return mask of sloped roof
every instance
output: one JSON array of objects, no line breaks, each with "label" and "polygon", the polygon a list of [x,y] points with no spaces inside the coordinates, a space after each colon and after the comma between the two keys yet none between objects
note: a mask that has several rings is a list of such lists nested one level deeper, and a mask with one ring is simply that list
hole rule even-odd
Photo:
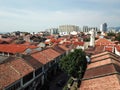
[{"label": "sloped roof", "polygon": [[83,80],[80,87],[80,90],[97,90],[95,89],[100,90],[113,90],[114,87],[115,90],[119,90],[120,88],[118,75],[118,72],[120,72],[120,56],[114,54],[106,51],[107,52],[103,52],[99,54],[93,55],[92,54],[91,60],[91,64],[88,65],[87,69],[83,78]]},{"label": "sloped roof", "polygon": [[95,46],[95,52],[94,50],[95,54],[96,54],[100,53],[104,51],[104,46]]},{"label": "sloped roof", "polygon": [[22,77],[28,74],[33,71],[33,68],[24,62],[23,59],[19,58],[15,58],[9,57],[9,58],[5,63],[1,64],[0,65],[0,90],[9,85],[18,80]]},{"label": "sloped roof", "polygon": [[118,59],[119,61],[120,57],[120,56],[117,55],[113,53],[107,51],[94,55],[91,56],[91,62],[97,62],[95,61],[105,60],[109,58],[111,58],[117,60]]},{"label": "sloped roof", "polygon": [[37,52],[30,55],[33,57],[43,64],[47,64],[45,63],[49,62],[60,55],[60,53],[59,53],[54,50],[50,48],[39,52]]},{"label": "sloped roof", "polygon": [[101,38],[95,41],[95,45],[116,45],[114,43],[104,38]]},{"label": "sloped roof", "polygon": [[31,56],[29,55],[24,55],[23,58],[25,62],[35,69],[37,69],[43,66],[44,65],[37,60]]},{"label": "sloped roof", "polygon": [[57,52],[56,51],[50,48],[47,49],[42,51],[41,52],[45,54],[47,55],[45,56],[49,56],[47,57],[53,59],[59,56],[61,54]]},{"label": "sloped roof", "polygon": [[82,46],[84,45],[84,42],[77,41],[72,44]]},{"label": "sloped roof", "polygon": [[79,90],[120,90],[119,78],[118,80],[119,75],[117,75],[113,74],[115,75],[110,75],[103,77],[101,77],[93,79],[86,80],[82,81],[82,83]]},{"label": "sloped roof", "polygon": [[58,39],[52,38],[51,41],[53,43],[55,43],[57,40]]},{"label": "sloped roof", "polygon": [[14,44],[3,44],[5,45],[1,44],[0,45],[0,52],[14,53],[20,53],[24,52],[27,48],[32,48],[32,49],[37,47],[33,45],[28,45]]},{"label": "sloped roof", "polygon": [[105,51],[113,52],[114,48],[113,46],[105,46]]},{"label": "sloped roof", "polygon": [[62,44],[66,45],[71,45],[73,43],[71,41],[67,41]]},{"label": "sloped roof", "polygon": [[96,54],[91,56],[91,58],[95,58],[100,56],[103,55],[110,53],[106,51],[98,54]]},{"label": "sloped roof", "polygon": [[66,51],[71,50],[68,48],[63,44],[64,45],[58,45],[59,47]]},{"label": "sloped roof", "polygon": [[101,65],[103,66],[95,67],[90,69],[86,69],[88,70],[86,71],[83,79],[90,79],[91,77],[91,79],[99,76],[106,75],[112,73],[116,73],[117,72],[113,64],[108,64],[104,65]]},{"label": "sloped roof", "polygon": [[46,64],[48,61],[49,63],[49,61],[44,53],[44,56],[43,53],[39,52],[35,52],[37,53],[32,53],[31,56],[35,58],[37,60],[43,64]]},{"label": "sloped roof", "polygon": [[61,48],[56,44],[57,45],[52,46],[52,49],[56,51],[61,54],[65,53],[65,50]]}]

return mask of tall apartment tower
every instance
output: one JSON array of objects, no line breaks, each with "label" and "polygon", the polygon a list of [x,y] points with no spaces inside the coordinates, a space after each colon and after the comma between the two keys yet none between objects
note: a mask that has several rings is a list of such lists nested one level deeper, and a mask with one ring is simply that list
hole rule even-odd
[{"label": "tall apartment tower", "polygon": [[95,45],[95,30],[93,28],[90,32],[91,36],[90,37],[90,46],[94,47]]},{"label": "tall apartment tower", "polygon": [[58,34],[59,33],[58,28],[50,28],[45,30],[48,31],[51,35],[54,34]]},{"label": "tall apartment tower", "polygon": [[59,32],[62,34],[70,34],[70,32],[77,31],[79,31],[79,26],[71,25],[63,25],[59,26]]},{"label": "tall apartment tower", "polygon": [[89,32],[89,27],[87,26],[83,26],[83,32]]},{"label": "tall apartment tower", "polygon": [[96,32],[99,31],[97,27],[93,27],[83,26],[83,27],[82,31],[87,34],[89,34],[89,33],[93,28]]},{"label": "tall apartment tower", "polygon": [[101,24],[100,27],[100,31],[103,32],[107,32],[107,23],[103,23],[105,24]]}]

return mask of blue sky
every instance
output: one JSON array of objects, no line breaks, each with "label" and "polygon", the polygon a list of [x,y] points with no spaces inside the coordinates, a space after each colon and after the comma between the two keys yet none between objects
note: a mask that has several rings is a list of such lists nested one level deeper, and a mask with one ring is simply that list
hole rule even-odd
[{"label": "blue sky", "polygon": [[42,30],[54,27],[58,27],[60,25],[66,24],[70,24],[77,25],[81,27],[84,25],[92,26],[96,26],[99,27],[100,25],[101,24],[105,22],[111,27],[112,26],[120,26],[120,0],[0,0],[0,32],[17,31],[23,31],[34,32],[32,31],[38,32]]}]

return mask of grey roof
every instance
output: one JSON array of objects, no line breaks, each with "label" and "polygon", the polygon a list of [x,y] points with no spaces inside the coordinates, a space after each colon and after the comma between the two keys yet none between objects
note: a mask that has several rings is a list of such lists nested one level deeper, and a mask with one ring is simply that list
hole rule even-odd
[{"label": "grey roof", "polygon": [[6,56],[0,56],[0,64],[4,62],[7,58],[10,58]]}]

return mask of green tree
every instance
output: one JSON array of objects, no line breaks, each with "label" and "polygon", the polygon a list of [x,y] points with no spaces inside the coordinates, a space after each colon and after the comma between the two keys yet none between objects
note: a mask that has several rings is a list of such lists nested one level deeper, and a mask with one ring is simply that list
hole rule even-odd
[{"label": "green tree", "polygon": [[90,41],[90,37],[88,38],[84,38],[83,41],[88,42]]},{"label": "green tree", "polygon": [[82,76],[86,68],[87,64],[86,56],[85,52],[81,49],[75,49],[74,52],[69,53],[67,56],[63,57],[59,63],[60,67],[61,65],[61,69],[62,69],[66,72],[71,76],[75,78],[80,78],[81,76],[81,74]]},{"label": "green tree", "polygon": [[99,31],[98,30],[97,34],[101,35],[101,32]]},{"label": "green tree", "polygon": [[113,32],[110,32],[106,34],[108,35],[106,36],[111,36],[109,37],[114,36],[117,35]]},{"label": "green tree", "polygon": [[117,40],[120,42],[120,31],[118,34],[117,32],[116,39]]}]

